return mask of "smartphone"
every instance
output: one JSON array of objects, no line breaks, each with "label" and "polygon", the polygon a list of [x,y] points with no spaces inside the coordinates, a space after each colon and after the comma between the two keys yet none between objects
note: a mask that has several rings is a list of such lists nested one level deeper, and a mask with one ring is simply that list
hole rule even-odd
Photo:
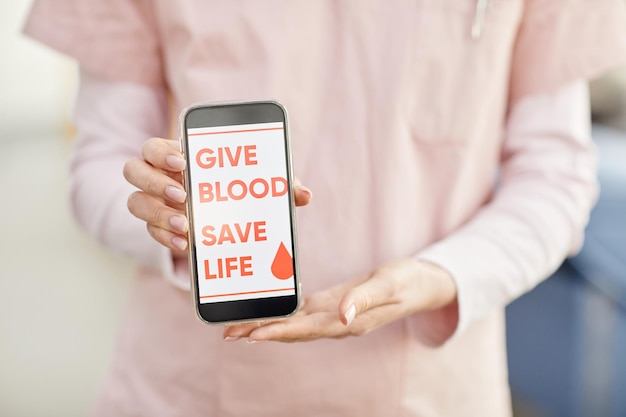
[{"label": "smartphone", "polygon": [[206,323],[224,323],[263,320],[289,316],[297,310],[300,299],[296,243],[295,210],[292,188],[292,170],[286,109],[276,101],[258,101],[194,105],[181,113],[181,149],[188,164],[183,176],[187,194],[187,213],[189,221],[189,259],[194,301],[198,317]]}]

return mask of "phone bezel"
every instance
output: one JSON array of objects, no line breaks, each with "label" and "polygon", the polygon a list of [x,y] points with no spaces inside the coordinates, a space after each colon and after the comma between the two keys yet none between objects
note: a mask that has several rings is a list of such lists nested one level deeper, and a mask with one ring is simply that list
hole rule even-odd
[{"label": "phone bezel", "polygon": [[[188,194],[186,209],[189,222],[188,243],[188,257],[193,299],[197,316],[202,321],[209,324],[221,324],[285,318],[295,313],[300,305],[301,296],[297,255],[295,208],[292,184],[293,176],[287,111],[282,104],[275,100],[205,103],[194,104],[181,112],[180,121],[180,137],[181,151],[189,164],[187,128],[237,125],[259,123],[281,122],[284,124],[283,135],[285,146],[285,159],[287,176],[293,262],[295,295],[209,303],[200,303],[195,238],[193,220],[192,190],[185,186]],[[185,169],[183,177],[184,184],[191,184],[190,171]],[[210,121],[206,123],[206,118],[210,115]],[[200,120],[195,120],[197,114]]]}]

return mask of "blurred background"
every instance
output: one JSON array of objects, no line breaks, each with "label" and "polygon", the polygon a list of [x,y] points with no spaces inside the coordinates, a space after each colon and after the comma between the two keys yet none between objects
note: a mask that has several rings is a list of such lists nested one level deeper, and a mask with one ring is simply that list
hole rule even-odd
[{"label": "blurred background", "polygon": [[75,226],[71,219],[67,200],[67,170],[72,132],[69,115],[76,84],[76,69],[72,62],[19,34],[30,2],[26,0],[0,1],[0,52],[4,62],[0,67],[0,188],[3,197],[0,220],[2,234],[0,272],[0,417],[70,416],[86,416],[110,357],[116,328],[125,307],[133,272],[128,262],[100,249]]},{"label": "blurred background", "polygon": [[[5,61],[0,70],[0,187],[4,196],[0,226],[3,235],[0,268],[0,416],[15,417],[60,416],[87,416],[111,355],[116,328],[127,304],[133,269],[128,261],[99,248],[72,223],[66,198],[68,162],[73,132],[69,118],[78,75],[74,63],[19,34],[30,2],[26,0],[0,2],[0,50]],[[626,67],[591,83],[595,138],[601,156],[600,175],[603,191],[588,228],[586,245],[578,256],[566,262],[556,275],[507,308],[510,377],[516,417],[585,416],[626,416],[626,295]]]},{"label": "blurred background", "polygon": [[583,248],[577,256],[567,260],[555,274],[531,292],[513,302],[507,309],[507,335],[510,381],[517,417],[532,417],[566,416],[570,417],[603,416],[626,417],[626,152],[626,68],[620,68],[590,83],[593,123],[593,135],[599,154],[599,180],[601,188],[599,199],[591,214]]}]

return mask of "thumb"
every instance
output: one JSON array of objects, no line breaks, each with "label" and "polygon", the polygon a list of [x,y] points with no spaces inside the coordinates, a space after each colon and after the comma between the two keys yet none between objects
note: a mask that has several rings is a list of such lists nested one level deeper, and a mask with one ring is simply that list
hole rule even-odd
[{"label": "thumb", "polygon": [[304,206],[309,204],[312,198],[312,193],[310,189],[302,185],[299,179],[296,177],[293,181],[293,189],[295,204],[297,206]]},{"label": "thumb", "polygon": [[373,273],[367,280],[349,290],[344,296],[339,304],[339,317],[342,323],[347,326],[351,324],[358,315],[366,312],[372,309],[392,302],[392,298],[394,291],[393,284],[393,280],[388,280],[377,274]]}]

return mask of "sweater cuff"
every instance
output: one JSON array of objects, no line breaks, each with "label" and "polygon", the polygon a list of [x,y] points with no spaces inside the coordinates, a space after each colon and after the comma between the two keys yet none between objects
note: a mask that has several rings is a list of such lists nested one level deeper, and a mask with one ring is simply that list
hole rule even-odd
[{"label": "sweater cuff", "polygon": [[167,282],[180,289],[186,291],[190,291],[191,287],[188,263],[186,258],[174,258],[171,250],[162,245],[159,254],[160,261],[159,262],[160,270],[162,275]]}]

